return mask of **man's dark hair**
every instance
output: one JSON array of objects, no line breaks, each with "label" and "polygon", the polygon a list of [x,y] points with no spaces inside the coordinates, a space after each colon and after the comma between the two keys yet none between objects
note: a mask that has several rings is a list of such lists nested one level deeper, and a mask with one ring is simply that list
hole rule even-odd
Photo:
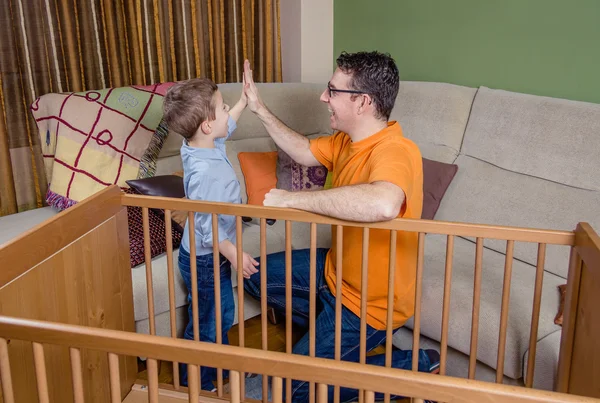
[{"label": "man's dark hair", "polygon": [[355,90],[362,91],[372,97],[375,104],[377,118],[388,121],[395,102],[399,88],[399,72],[394,60],[388,53],[374,52],[362,52],[352,53],[342,52],[336,61],[339,69],[346,74],[353,75],[350,84],[350,88]]}]

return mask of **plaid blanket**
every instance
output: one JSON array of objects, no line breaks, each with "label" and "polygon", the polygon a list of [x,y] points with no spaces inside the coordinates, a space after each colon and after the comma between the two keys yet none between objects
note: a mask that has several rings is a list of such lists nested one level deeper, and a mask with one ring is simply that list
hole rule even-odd
[{"label": "plaid blanket", "polygon": [[133,86],[81,92],[77,93],[47,94],[36,99],[30,108],[36,122],[41,140],[46,173],[49,184],[46,200],[51,205],[62,210],[113,184],[127,188],[125,181],[136,178],[140,169],[140,163],[148,149],[156,128],[162,117],[162,104],[164,95],[172,83],[165,83],[148,86]]}]

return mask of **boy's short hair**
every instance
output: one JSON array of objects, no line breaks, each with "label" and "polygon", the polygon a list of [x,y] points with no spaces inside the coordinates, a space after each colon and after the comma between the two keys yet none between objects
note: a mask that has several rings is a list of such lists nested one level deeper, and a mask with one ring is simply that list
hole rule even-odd
[{"label": "boy's short hair", "polygon": [[179,82],[170,87],[165,96],[163,106],[164,116],[164,120],[169,130],[177,133],[188,139],[192,138],[203,121],[215,119],[215,104],[214,95],[218,89],[217,85],[211,80],[206,78],[197,78]]}]

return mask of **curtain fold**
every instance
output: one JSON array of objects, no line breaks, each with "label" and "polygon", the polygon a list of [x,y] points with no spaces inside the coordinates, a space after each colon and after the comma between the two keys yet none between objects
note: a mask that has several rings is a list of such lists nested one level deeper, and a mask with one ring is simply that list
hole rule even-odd
[{"label": "curtain fold", "polygon": [[249,59],[257,82],[282,82],[279,17],[279,0],[0,0],[0,137],[0,216],[44,206],[47,186],[40,144],[46,137],[39,134],[29,108],[38,96],[51,92],[72,92],[130,85],[142,85],[207,76],[218,83],[242,81],[243,59]]}]

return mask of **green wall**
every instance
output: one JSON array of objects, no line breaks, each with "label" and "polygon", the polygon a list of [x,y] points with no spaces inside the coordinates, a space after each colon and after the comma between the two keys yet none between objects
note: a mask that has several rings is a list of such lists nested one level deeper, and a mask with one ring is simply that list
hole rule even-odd
[{"label": "green wall", "polygon": [[600,0],[334,0],[334,58],[342,51],[375,50],[389,52],[397,62],[402,80],[446,82],[474,87],[483,86],[519,92],[600,103]]}]

